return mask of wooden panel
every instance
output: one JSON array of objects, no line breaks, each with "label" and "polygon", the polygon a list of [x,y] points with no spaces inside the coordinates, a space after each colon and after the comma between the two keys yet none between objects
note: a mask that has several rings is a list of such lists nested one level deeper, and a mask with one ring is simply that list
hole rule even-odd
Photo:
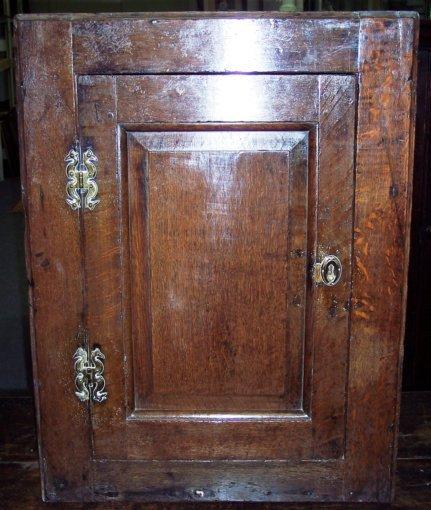
[{"label": "wooden panel", "polygon": [[[186,410],[253,411],[293,409],[302,403],[303,314],[290,315],[290,302],[305,300],[306,259],[289,258],[289,252],[307,251],[308,133],[299,131],[234,131],[130,133],[131,150],[137,150],[138,154],[129,154],[129,199],[133,205],[130,216],[131,228],[132,297],[134,334],[134,365],[138,409]],[[141,295],[135,291],[145,285],[146,280],[150,287]],[[286,385],[288,376],[293,386]],[[141,319],[143,307],[148,308]]]},{"label": "wooden panel", "polygon": [[356,71],[358,20],[354,18],[336,17],[322,19],[312,15],[306,20],[293,17],[288,14],[267,15],[257,14],[242,14],[241,20],[231,16],[223,16],[163,15],[157,13],[119,19],[114,17],[102,19],[96,23],[93,19],[76,21],[74,27],[75,68],[77,73],[87,74],[190,73],[223,72],[292,72],[313,73],[329,71],[343,73]]},{"label": "wooden panel", "polygon": [[[94,437],[105,436],[111,440],[110,452],[111,458],[121,458],[125,455],[124,438],[124,423],[126,412],[124,405],[125,381],[123,341],[122,290],[121,252],[122,234],[120,209],[121,199],[119,176],[116,170],[117,162],[117,127],[115,93],[115,78],[107,76],[84,76],[78,78],[78,120],[83,147],[92,146],[98,158],[99,203],[94,211],[85,211],[82,222],[83,236],[83,259],[85,275],[87,325],[91,345],[100,345],[106,355],[105,368],[109,405],[97,405],[92,408],[92,421]],[[113,414],[123,420],[112,420]]]},{"label": "wooden panel", "polygon": [[314,340],[307,345],[314,345],[313,384],[312,402],[314,417],[313,423],[316,446],[315,456],[324,458],[340,455],[344,451],[345,437],[346,388],[348,364],[348,346],[350,315],[351,273],[354,175],[354,136],[355,132],[356,80],[354,76],[321,76],[319,80],[320,101],[318,165],[319,163],[318,183],[317,225],[316,229],[317,241],[316,259],[320,260],[327,254],[336,254],[342,262],[343,272],[341,281],[334,287],[315,287],[310,299],[313,310],[313,321],[310,332]]},{"label": "wooden panel", "polygon": [[296,460],[312,458],[312,426],[310,418],[291,415],[267,415],[263,413],[246,415],[242,420],[237,412],[231,416],[210,413],[203,416],[196,413],[189,417],[179,414],[177,419],[170,414],[166,417],[160,414],[153,418],[138,414],[127,422],[127,460],[186,460],[190,461],[203,460],[209,461],[231,459],[235,461],[244,460],[266,460],[280,459]]},{"label": "wooden panel", "polygon": [[404,326],[410,209],[412,152],[414,137],[413,119],[415,63],[412,52],[417,38],[417,20],[407,18],[400,20],[363,19],[361,26],[361,40],[357,153],[356,191],[353,285],[353,306],[350,353],[349,398],[347,457],[349,464],[346,480],[346,490],[350,500],[386,500],[391,498],[392,485],[390,473],[393,469],[397,420],[400,364]]},{"label": "wooden panel", "polygon": [[[75,137],[75,110],[70,23],[66,21],[38,22],[19,24],[16,40],[19,57],[19,68],[16,75],[18,87],[22,181],[26,218],[27,267],[30,290],[34,383],[38,414],[39,447],[42,471],[43,497],[47,500],[89,499],[90,495],[88,484],[89,439],[88,408],[77,401],[73,391],[73,357],[77,342],[75,338],[83,313],[82,258],[80,242],[79,214],[71,210],[65,201],[65,186],[64,159]],[[69,459],[73,451],[73,462]]]},{"label": "wooden panel", "polygon": [[334,461],[322,463],[305,461],[296,463],[276,462],[227,462],[165,463],[159,462],[153,463],[137,462],[127,463],[109,462],[94,462],[94,484],[96,500],[105,501],[126,500],[171,502],[176,501],[272,501],[277,502],[294,501],[332,501],[343,500],[342,476],[342,461]]},{"label": "wooden panel", "polygon": [[[149,122],[166,122],[172,124],[180,122],[262,122],[282,122],[288,119],[292,122],[312,122],[318,119],[318,97],[317,76],[261,76],[239,75],[222,75],[218,76],[133,76],[117,77],[119,122],[126,124]],[[307,97],[307,101],[301,101],[301,97]]]}]

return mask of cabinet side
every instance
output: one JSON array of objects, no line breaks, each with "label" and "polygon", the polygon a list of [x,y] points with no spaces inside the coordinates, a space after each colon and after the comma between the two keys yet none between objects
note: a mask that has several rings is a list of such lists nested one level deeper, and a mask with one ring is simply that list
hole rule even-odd
[{"label": "cabinet side", "polygon": [[90,454],[88,409],[75,398],[74,391],[73,353],[76,348],[76,335],[83,313],[82,263],[79,214],[68,207],[65,201],[65,156],[76,137],[71,22],[59,20],[25,20],[15,19],[16,68],[22,189],[26,220],[26,255],[29,286],[34,387],[37,411],[38,433],[43,498],[47,501],[60,501],[89,499],[89,481],[88,470]]},{"label": "cabinet side", "polygon": [[355,203],[354,254],[348,398],[345,492],[346,499],[353,501],[390,501],[393,496],[393,489],[400,388],[400,371],[403,349],[410,224],[416,76],[416,52],[418,25],[417,16],[382,18],[362,17],[360,25],[359,56],[358,66],[359,70]]}]

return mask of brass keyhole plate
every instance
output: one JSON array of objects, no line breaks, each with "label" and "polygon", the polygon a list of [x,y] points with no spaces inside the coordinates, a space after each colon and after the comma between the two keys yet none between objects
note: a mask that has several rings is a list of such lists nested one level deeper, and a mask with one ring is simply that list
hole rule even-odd
[{"label": "brass keyhole plate", "polygon": [[337,256],[333,255],[329,255],[324,257],[320,263],[315,264],[314,269],[314,279],[316,283],[322,283],[327,286],[334,286],[340,281],[342,274],[342,265],[340,260]]}]

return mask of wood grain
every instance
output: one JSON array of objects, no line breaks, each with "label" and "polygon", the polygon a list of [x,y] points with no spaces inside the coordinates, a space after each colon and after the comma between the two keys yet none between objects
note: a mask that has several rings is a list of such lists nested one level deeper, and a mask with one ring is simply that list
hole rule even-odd
[{"label": "wood grain", "polygon": [[[141,391],[137,396],[136,409],[150,409],[162,397],[172,396],[173,409],[187,410],[184,397],[193,397],[189,411],[219,410],[232,411],[294,410],[301,401],[300,385],[286,386],[287,373],[293,380],[302,379],[302,315],[291,315],[289,303],[295,299],[305,301],[305,260],[300,258],[296,279],[287,253],[297,250],[305,251],[307,243],[307,212],[301,214],[298,205],[307,203],[308,133],[299,131],[265,132],[225,131],[187,132],[137,133],[134,137],[141,149],[129,169],[129,198],[135,203],[134,193],[142,194],[146,203],[142,211],[132,211],[142,219],[131,217],[132,261],[137,267],[133,274],[133,281],[143,278],[150,282],[151,293],[147,317],[152,323],[141,332],[135,328],[135,362],[144,365],[146,353],[151,352],[152,364],[149,382],[142,384],[152,392]],[[134,317],[137,325],[144,301],[133,295]],[[148,231],[147,246],[134,243],[135,232]],[[290,236],[289,221],[297,226],[297,237]],[[140,175],[144,170],[145,188],[139,186]],[[297,145],[299,154],[296,158],[290,155]],[[141,342],[152,342],[151,347],[141,347]],[[143,264],[150,268],[149,274],[142,271]],[[148,256],[148,263],[139,262]],[[286,334],[289,322],[291,335]],[[150,330],[149,338],[143,333]]]},{"label": "wood grain", "polygon": [[354,76],[320,76],[319,81],[320,96],[319,149],[318,157],[319,167],[315,260],[321,260],[326,254],[335,254],[340,258],[342,265],[342,280],[334,287],[318,287],[314,289],[309,299],[313,308],[313,320],[310,333],[313,337],[314,352],[312,405],[315,418],[313,422],[316,447],[315,454],[317,458],[331,458],[343,454],[345,445],[346,392],[348,371],[348,351],[350,316],[351,269],[354,177],[354,141],[355,137],[356,81]]},{"label": "wood grain", "polygon": [[[127,472],[127,480],[132,480],[133,491],[116,475],[124,468],[123,463],[110,462],[102,467],[96,482],[97,497],[102,501],[91,505],[96,510],[114,509],[131,510],[143,509],[176,510],[198,509],[202,507],[202,499],[195,491],[205,486],[209,479],[214,490],[209,495],[211,502],[204,502],[207,510],[237,510],[250,507],[261,510],[286,509],[286,503],[269,503],[217,502],[220,497],[227,499],[227,493],[217,492],[222,485],[236,500],[247,498],[250,491],[264,499],[269,486],[274,493],[285,489],[285,481],[291,487],[313,475],[318,473],[319,463],[267,463],[266,474],[262,477],[258,471],[258,462],[253,466],[250,474],[246,474],[247,467],[237,466],[235,479],[238,483],[232,484],[232,477],[226,482],[226,463],[216,462],[212,468],[206,463],[197,464],[196,469],[182,471],[180,462],[173,466],[169,464],[142,463]],[[33,401],[29,398],[0,398],[0,497],[4,510],[44,510],[48,506],[40,500],[40,479],[36,451],[31,452],[36,442],[36,431],[34,426]],[[401,456],[397,461],[396,498],[390,508],[396,510],[410,510],[429,507],[431,502],[430,478],[431,474],[430,449],[422,450],[421,459],[417,458],[423,439],[431,437],[430,429],[431,393],[423,392],[408,392],[403,394],[401,410],[400,435],[403,446]],[[330,503],[313,501],[312,510],[382,510],[382,504]],[[334,471],[332,479],[325,478],[324,473],[314,485],[316,494],[320,488],[326,487],[326,493],[341,483]],[[164,480],[164,503],[150,504],[156,497],[154,480],[161,476]],[[56,503],[55,508],[66,510],[82,510],[83,503]],[[310,503],[289,503],[289,510],[309,510]],[[19,442],[12,444],[1,440],[3,438],[20,438]],[[193,479],[192,490],[187,489],[190,485],[186,477]],[[137,500],[147,499],[151,502],[138,504]],[[181,497],[183,502],[175,501]],[[172,477],[176,483],[172,486]]]},{"label": "wood grain", "polygon": [[[288,118],[290,122],[312,122],[318,119],[318,76],[263,76],[242,75],[192,76],[117,76],[119,122],[125,125],[153,122],[167,123],[171,124],[189,122],[264,122],[283,122]],[[307,101],[296,101],[292,98],[307,97]],[[262,90],[267,92],[262,96]],[[285,101],[288,96],[291,100]]]},{"label": "wood grain", "polygon": [[91,346],[99,345],[107,356],[105,364],[105,376],[109,398],[109,405],[92,406],[93,451],[97,451],[99,436],[108,437],[110,442],[110,458],[123,458],[125,451],[123,438],[124,433],[122,421],[112,420],[112,415],[120,416],[125,420],[125,410],[123,400],[125,389],[125,375],[123,363],[124,358],[122,308],[123,301],[122,290],[121,253],[122,233],[120,212],[121,204],[120,182],[117,170],[117,126],[115,84],[115,78],[109,76],[79,77],[77,85],[79,134],[84,148],[91,146],[97,155],[98,160],[99,203],[94,211],[85,211],[82,222],[86,312],[86,325]]},{"label": "wood grain", "polygon": [[[324,157],[322,164],[326,174],[321,176],[324,184],[321,188],[321,198],[319,198],[322,204],[322,210],[324,211],[326,224],[328,229],[328,236],[331,236],[330,224],[331,220],[337,231],[337,235],[341,248],[334,247],[340,255],[346,253],[346,273],[349,274],[349,265],[351,234],[351,216],[352,198],[351,187],[353,179],[352,167],[353,165],[353,138],[354,106],[354,79],[343,77],[333,77],[328,79],[321,88],[322,97],[317,101],[321,106],[321,112],[320,114],[323,128],[320,134],[320,139],[321,146],[320,151]],[[153,120],[153,112],[163,110],[168,111],[165,106],[166,100],[163,99],[163,95],[157,92],[161,88],[156,86],[157,81],[156,77],[152,77],[151,81],[145,81],[140,77],[128,77],[127,79],[127,90],[139,90],[140,94],[144,95],[148,98],[145,104],[145,109],[140,110],[138,105],[135,109],[135,120],[140,127],[140,129],[144,129],[144,134],[134,133],[131,140],[138,139],[147,150],[155,150],[160,151],[164,149],[168,155],[176,153],[172,151],[185,150],[185,148],[181,149],[182,145],[181,139],[187,135],[190,142],[187,143],[193,143],[193,151],[202,150],[204,144],[198,140],[212,140],[210,146],[214,151],[215,147],[219,150],[231,150],[234,148],[233,141],[236,135],[240,139],[246,140],[246,136],[257,138],[254,143],[257,148],[258,140],[258,136],[263,136],[263,134],[259,135],[259,132],[253,134],[253,131],[238,132],[239,129],[245,128],[249,130],[264,127],[266,139],[270,140],[276,134],[266,131],[272,126],[265,124],[252,124],[248,127],[245,123],[242,126],[232,125],[235,130],[230,137],[223,136],[223,125],[216,126],[209,123],[210,128],[217,130],[213,132],[212,139],[208,138],[210,134],[201,133],[199,138],[192,132],[168,132],[163,132],[163,125],[159,124],[155,125],[151,124],[143,125],[144,121]],[[150,334],[154,333],[149,326],[149,322],[151,315],[146,315],[142,314],[142,307],[141,303],[149,302],[150,296],[148,295],[149,289],[146,282],[150,281],[153,270],[149,270],[148,261],[145,265],[146,269],[142,269],[145,267],[139,261],[144,253],[148,253],[148,240],[149,232],[145,222],[137,221],[140,218],[157,215],[157,210],[153,211],[149,207],[150,199],[146,198],[151,181],[143,170],[145,169],[146,161],[150,161],[148,156],[144,156],[144,148],[135,147],[136,143],[130,146],[129,153],[129,157],[130,165],[128,174],[129,186],[128,196],[131,201],[131,209],[130,213],[132,234],[131,235],[132,245],[132,250],[130,258],[132,266],[134,267],[132,275],[134,297],[132,302],[136,303],[136,310],[133,315],[133,323],[135,327],[143,321],[142,325],[139,330],[142,333],[138,333],[138,329],[135,329],[134,338],[145,338]],[[316,395],[319,395],[319,400],[315,399],[314,408],[312,412],[317,424],[322,424],[322,426],[316,424],[315,429],[317,430],[316,437],[322,443],[321,447],[317,445],[321,443],[316,443],[316,455],[319,450],[322,452],[318,455],[324,455],[322,448],[329,452],[329,455],[335,457],[340,455],[342,451],[344,442],[344,401],[345,393],[344,389],[346,381],[346,353],[347,329],[344,325],[344,337],[341,335],[336,337],[336,343],[334,343],[340,350],[340,358],[337,366],[337,358],[331,358],[332,351],[325,348],[325,337],[320,338],[316,336],[316,341],[322,350],[328,353],[328,358],[320,365],[318,369],[315,368],[315,374],[314,379],[319,386],[316,386]],[[298,253],[303,254],[310,248],[313,254],[317,252],[317,246],[314,244],[317,237],[313,232],[315,232],[315,228],[313,224],[316,205],[314,201],[315,188],[314,177],[310,177],[311,188],[308,189],[306,201],[310,203],[310,211],[308,220],[310,223],[308,229],[308,236],[310,236],[309,245],[305,245],[295,238],[298,234],[294,234],[293,228],[300,229],[299,218],[307,214],[307,210],[302,211],[301,207],[305,207],[303,198],[299,197],[295,203],[294,194],[292,196],[293,203],[295,208],[294,213],[289,215],[289,222],[291,222],[290,233],[288,240],[289,252],[292,256],[290,262],[291,266],[289,271],[289,275],[295,273],[294,268],[296,264],[299,267],[297,268],[299,281],[306,276],[304,269],[304,260],[302,256],[298,256]],[[143,369],[147,375],[143,376],[146,382],[143,387],[145,399],[143,408],[149,408],[150,402],[152,409],[162,412],[169,410],[177,410],[181,402],[185,403],[184,396],[180,394],[170,396],[165,390],[162,395],[158,397],[158,401],[148,396],[152,389],[152,384],[151,379],[148,374],[153,370],[152,363],[148,364],[148,359],[153,359],[154,364],[152,349],[148,347],[148,344],[141,341],[134,349],[134,370],[139,372]],[[184,99],[180,99],[185,103],[192,102],[194,109],[186,108],[180,104],[176,106],[181,109],[181,117],[176,116],[176,120],[187,121],[196,119],[196,111],[200,111],[201,106],[205,100],[208,93],[211,96],[216,87],[220,87],[221,82],[220,77],[206,77],[197,88],[198,81],[197,77],[185,77],[181,79],[182,88],[188,93],[184,93]],[[309,88],[310,79],[303,77],[297,77],[293,82],[296,87],[290,87],[290,77],[282,77],[288,87],[284,96],[288,99],[292,96],[292,101],[287,101],[286,104],[294,104],[293,98],[297,96],[300,89],[305,90],[301,83],[301,79],[306,87],[307,93],[316,94],[319,89],[318,82],[313,79],[315,90]],[[188,361],[187,370],[192,370],[192,374],[187,373],[183,374],[177,381],[174,377],[174,384],[172,384],[172,375],[166,378],[173,387],[180,389],[186,380],[194,381],[195,386],[198,382],[202,385],[201,376],[196,379],[189,379],[194,376],[195,371],[205,377],[209,377],[210,371],[206,370],[202,371],[200,367],[201,363],[196,363]],[[319,314],[322,330],[325,330],[325,326],[324,317],[328,316],[330,321],[329,326],[333,328],[334,317],[330,313],[333,306],[333,299],[331,298],[327,304],[323,299],[319,299],[315,307],[315,312]],[[306,301],[302,295],[302,299],[296,291],[294,299],[289,299],[289,323],[293,324],[293,317],[298,313],[298,318],[303,317],[299,320],[305,320],[304,309],[303,305]],[[337,168],[340,168],[340,173],[339,182],[336,183],[337,193],[340,194],[340,184],[345,190],[345,194],[340,196],[338,200],[340,205],[337,209],[331,210],[329,206],[333,198],[334,183],[331,181],[335,157],[338,158],[337,164]],[[301,347],[303,341],[301,332],[303,325],[298,328],[299,324],[293,328],[291,332],[292,334],[296,328],[299,335],[298,340],[295,344],[295,348],[290,350],[289,354],[286,358],[292,369],[295,359],[297,364],[302,362]],[[125,92],[123,85],[126,81],[124,77],[119,77],[119,118],[127,118],[121,109],[126,108],[127,115],[131,114],[129,104],[142,104],[138,103],[125,102],[124,98],[128,97],[128,92]],[[182,224],[190,214],[186,213],[180,213],[182,206],[177,204],[175,201],[171,204],[172,200],[166,198],[161,201],[167,204],[164,208],[172,207],[178,213],[178,217],[181,218],[180,229],[176,228],[170,230],[177,232],[184,228]],[[134,458],[138,456],[139,446],[143,442],[137,441],[138,445],[134,445],[134,438],[139,428],[139,424],[134,422],[133,426],[134,434],[130,433],[129,437],[130,453]],[[339,113],[337,109],[337,116],[332,120],[332,111],[333,107],[331,101],[337,101],[338,94],[341,88],[344,91],[345,99],[342,104],[346,106],[340,108]],[[303,377],[295,376],[296,371],[288,370],[288,382],[290,390],[295,386],[301,390]],[[153,252],[159,257],[158,253],[162,253],[166,249],[169,257],[178,252],[178,245],[173,249],[169,249],[165,239],[160,245],[160,247]],[[302,107],[298,101],[294,108],[284,114],[285,115],[292,115],[295,120],[298,115],[295,110],[303,109],[306,118],[308,118],[307,110],[309,103]],[[295,187],[289,187],[291,194],[296,188],[296,186],[303,185],[301,175],[296,171],[292,171],[291,177],[292,182],[296,182]],[[177,158],[174,162],[170,161],[164,161],[160,168],[178,168],[182,161],[186,161],[183,155],[181,160]],[[216,109],[213,109],[210,103],[205,112],[205,119],[212,121],[218,118]],[[195,411],[199,410],[199,399],[190,397],[187,400],[187,405],[192,406],[187,409],[189,413],[194,410]],[[329,393],[326,387],[326,382],[323,376],[320,380],[319,373],[323,375],[326,370],[326,376],[330,381],[334,381],[334,386],[338,388],[338,392],[333,391]],[[233,408],[228,408],[217,406],[217,400],[210,400],[207,390],[205,397],[207,406],[211,405],[218,411],[223,410],[227,411]],[[348,314],[345,313],[348,311],[348,306],[344,306],[344,309],[340,311],[338,322],[341,324],[347,325]],[[276,119],[283,119],[282,114],[278,108],[274,108],[274,114],[271,109],[267,109],[266,118],[269,120],[273,114]],[[249,405],[254,402],[243,397],[235,402],[231,399],[229,406],[242,404],[244,406],[251,406]],[[334,151],[332,154],[330,147],[332,147],[331,142],[332,138],[339,140],[343,140],[338,134],[343,133],[345,142],[341,141],[334,147]],[[163,85],[169,81],[172,85],[177,83],[177,77],[169,77],[168,79],[164,77],[160,77]],[[311,169],[315,163],[315,159],[316,155],[311,152],[308,156],[311,160],[309,161],[311,176],[315,175]],[[273,78],[277,84],[279,77],[269,78],[265,79],[269,87],[267,87],[268,93],[272,94],[273,87],[270,82]],[[249,79],[250,86],[255,90],[259,90],[258,86],[256,86],[257,80],[255,76]],[[194,89],[192,85],[195,85],[195,89],[199,90],[199,98],[194,97],[190,98],[188,91],[193,92]],[[176,363],[175,368],[177,370],[182,366],[187,366],[181,362],[181,359],[173,357]],[[347,296],[343,303],[344,305],[349,296],[349,280],[347,275],[346,283],[343,288],[347,289]],[[160,181],[160,185],[157,185],[158,193],[162,193],[165,185],[165,181]],[[183,456],[185,450],[178,450],[176,446],[171,453],[178,451],[175,455]],[[188,324],[192,322],[196,314],[192,313],[184,324]],[[171,347],[172,342],[171,340],[163,351],[164,357]],[[302,396],[297,402],[299,405],[303,401],[310,402],[309,395],[305,400]],[[297,155],[291,157],[293,162],[296,158],[303,158],[299,149]],[[209,450],[201,446],[201,455],[205,456]],[[145,132],[150,129],[154,129],[161,132],[152,134]],[[189,200],[189,194],[185,195],[181,195],[183,202]],[[161,274],[165,275],[165,270],[171,266],[162,263],[164,270]],[[311,355],[309,355],[305,365],[310,366],[311,362]],[[185,274],[194,274],[194,271],[187,270],[181,272]],[[253,121],[254,113],[251,109],[248,114]],[[176,268],[175,271],[182,265],[177,262],[172,266]],[[163,363],[159,363],[160,367],[164,368],[169,366],[169,364]],[[186,433],[187,441],[191,441],[190,431]],[[153,232],[158,232],[162,229],[159,225],[157,228],[153,228]],[[218,166],[215,159],[213,164],[205,166],[213,167]],[[219,375],[216,379],[215,384],[221,384]],[[137,117],[136,111],[141,111],[142,118]],[[333,402],[332,406],[328,406],[328,397]],[[169,431],[165,422],[160,426]],[[130,124],[128,129],[135,129],[134,124]],[[137,418],[142,417],[142,412],[135,415]],[[214,452],[218,451],[223,452],[226,450],[217,448]],[[196,209],[201,211],[201,207],[190,208],[190,210]],[[197,165],[193,165],[193,176]],[[208,439],[204,443],[214,444]],[[139,275],[146,274],[149,276],[143,278]],[[207,349],[203,349],[202,355],[206,354]],[[350,210],[350,224],[347,218]],[[172,413],[171,418],[172,420],[177,413]],[[205,125],[199,124],[201,131]],[[311,323],[311,317],[307,317],[307,321]],[[142,424],[142,429],[144,432],[146,425]],[[164,116],[158,116],[157,119],[164,119]],[[191,189],[193,189],[189,186],[196,185],[191,183],[187,186]],[[293,284],[293,279],[289,277],[289,281]],[[329,295],[328,290],[322,295]],[[189,449],[192,448],[192,443],[189,443]],[[258,101],[258,96],[256,93],[255,100]],[[225,98],[229,103],[229,95]],[[132,429],[131,423],[129,424],[130,432]],[[187,427],[191,429],[192,425],[188,424]],[[333,125],[336,121],[336,126],[333,130]],[[141,211],[146,211],[143,217]],[[287,450],[285,450],[283,455],[287,455]],[[186,228],[185,233],[191,230]],[[213,79],[215,85],[210,83]],[[171,282],[173,278],[166,279]],[[137,404],[139,409],[140,405],[138,400]],[[204,435],[203,428],[200,433]],[[184,176],[179,182],[184,181]],[[281,129],[281,125],[278,125],[278,129]],[[327,246],[327,249],[331,249],[331,246]],[[289,117],[284,117],[284,119],[290,119]],[[164,421],[169,417],[166,415]],[[204,339],[199,343],[203,344]],[[258,411],[261,408],[254,408]],[[148,90],[144,87],[148,85]],[[281,131],[279,136],[283,136]],[[339,301],[344,301],[341,297]],[[168,326],[171,321],[167,321]],[[177,325],[177,320],[173,322]],[[245,411],[248,407],[243,407]],[[177,423],[177,428],[181,425]],[[227,369],[224,365],[223,370]],[[236,454],[239,455],[239,449]],[[139,375],[138,380],[142,377]],[[137,382],[135,378],[135,386]],[[254,407],[248,408],[252,410]],[[260,106],[257,103],[257,108]],[[162,306],[161,310],[165,309]],[[193,129],[189,127],[186,129]],[[156,308],[159,310],[160,306]],[[256,405],[257,401],[253,403]],[[174,329],[178,327],[176,325]],[[167,438],[169,436],[163,436]],[[326,442],[326,446],[323,446]],[[336,411],[333,410],[335,407]],[[244,116],[243,118],[248,118]],[[170,216],[174,218],[175,216]],[[278,403],[278,408],[280,408]],[[241,425],[236,426],[241,427]]]},{"label": "wood grain", "polygon": [[[268,17],[257,14],[246,15],[240,19],[236,16],[177,16],[154,14],[131,18],[115,18],[100,20],[84,19],[74,23],[73,41],[75,49],[74,66],[78,74],[103,74],[107,72],[117,74],[175,73],[276,72],[318,73],[328,71],[342,73],[354,72],[356,68],[358,19],[308,17],[303,19],[284,14]],[[202,42],[206,48],[202,52]]]},{"label": "wood grain", "polygon": [[294,501],[332,501],[342,497],[342,481],[339,462],[334,461],[323,464],[318,462],[291,462],[263,462],[233,463],[222,462],[204,463],[149,463],[139,462],[129,463],[126,469],[122,463],[108,462],[97,464],[95,486],[96,498],[102,500],[150,501],[172,502],[177,501],[198,502],[231,501],[244,502],[248,501],[261,502],[270,500],[274,502]]},{"label": "wood grain", "polygon": [[404,327],[410,215],[412,154],[414,138],[414,108],[415,60],[413,54],[417,36],[417,19],[398,20],[364,19],[361,23],[361,43],[356,171],[352,324],[350,348],[349,401],[347,449],[348,469],[346,480],[346,491],[351,499],[359,501],[370,500],[386,501],[392,498],[393,478],[387,474],[392,472],[396,449],[395,438],[397,427],[398,401]]},{"label": "wood grain", "polygon": [[[64,158],[75,138],[75,104],[72,60],[71,25],[68,21],[36,22],[18,23],[16,39],[19,65],[16,76],[19,107],[21,160],[23,194],[26,217],[27,269],[29,282],[34,383],[38,414],[40,462],[43,468],[43,497],[47,500],[87,499],[91,497],[88,486],[90,452],[89,447],[88,409],[77,401],[73,391],[73,366],[72,357],[76,349],[76,334],[82,321],[83,307],[82,257],[79,215],[70,210],[65,203],[65,187]],[[73,462],[69,461],[73,451]]]}]

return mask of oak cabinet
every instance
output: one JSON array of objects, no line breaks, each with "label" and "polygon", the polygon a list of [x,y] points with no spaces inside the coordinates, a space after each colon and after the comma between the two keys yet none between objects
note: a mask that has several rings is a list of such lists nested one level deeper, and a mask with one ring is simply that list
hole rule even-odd
[{"label": "oak cabinet", "polygon": [[416,17],[408,14],[349,14],[297,16],[274,14],[196,14],[20,16],[16,22],[23,187],[27,218],[27,253],[32,309],[33,356],[44,498],[49,501],[181,500],[312,501],[388,501],[392,497],[408,251],[414,109]]}]

